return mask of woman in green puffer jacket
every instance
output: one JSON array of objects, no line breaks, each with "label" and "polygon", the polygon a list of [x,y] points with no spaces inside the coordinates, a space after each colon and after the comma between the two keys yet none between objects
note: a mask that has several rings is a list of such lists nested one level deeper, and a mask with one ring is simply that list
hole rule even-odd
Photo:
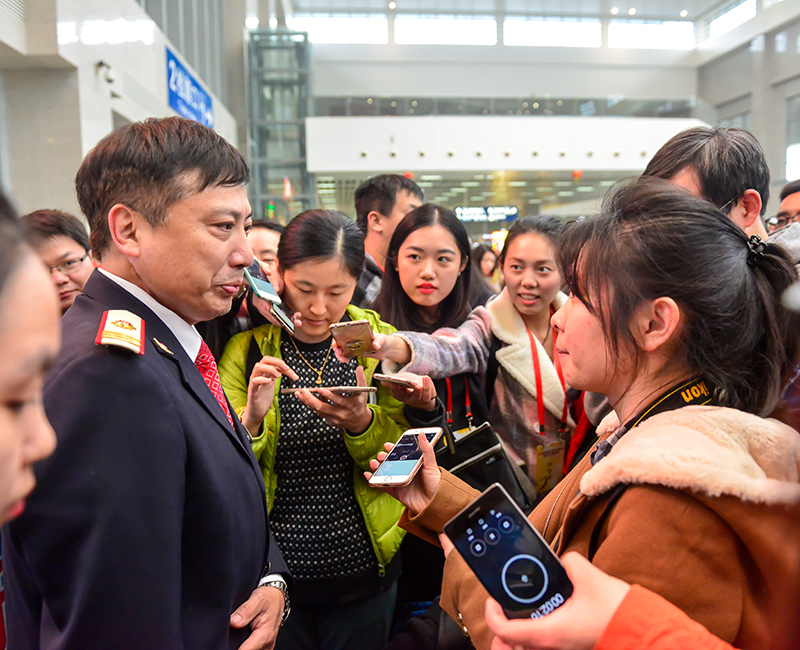
[{"label": "woman in green puffer jacket", "polygon": [[[276,648],[382,648],[388,637],[399,570],[395,557],[404,533],[397,525],[403,507],[387,494],[369,487],[362,473],[386,442],[395,442],[408,426],[403,404],[393,398],[389,388],[380,385],[374,394],[354,393],[344,397],[328,391],[281,394],[281,388],[353,385],[369,385],[379,361],[362,357],[341,363],[333,352],[329,325],[345,320],[367,320],[374,332],[391,333],[395,329],[380,320],[375,312],[362,310],[349,304],[364,262],[363,238],[354,223],[342,213],[312,209],[297,216],[286,228],[279,243],[278,266],[285,304],[301,316],[293,336],[274,325],[265,325],[235,336],[226,347],[219,366],[223,387],[233,406],[253,437],[253,447],[265,480],[271,527],[295,580],[291,615],[282,629]],[[247,375],[247,358],[253,341],[261,358]]]}]

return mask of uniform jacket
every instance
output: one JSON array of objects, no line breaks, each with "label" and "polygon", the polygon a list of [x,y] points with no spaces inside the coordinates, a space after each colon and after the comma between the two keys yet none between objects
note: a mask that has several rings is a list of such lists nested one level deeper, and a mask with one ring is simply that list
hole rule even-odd
[{"label": "uniform jacket", "polygon": [[[92,648],[182,650],[238,648],[250,632],[230,629],[229,615],[248,599],[271,560],[271,571],[288,573],[276,544],[270,544],[265,497],[259,469],[239,421],[234,430],[195,366],[171,331],[148,307],[96,270],[62,321],[62,350],[44,385],[44,407],[59,440],[54,454],[36,468],[38,485],[28,502],[26,512],[2,533],[9,648],[30,649],[86,650]],[[145,319],[144,354],[94,344],[103,313],[109,309],[129,310]]]},{"label": "uniform jacket", "polygon": [[[769,613],[800,585],[800,520],[787,509],[800,500],[800,438],[794,430],[774,420],[763,419],[734,409],[704,406],[690,406],[652,416],[620,439],[605,458],[592,468],[588,455],[534,511],[529,518],[559,555],[571,550],[579,552],[609,574],[643,586],[666,598],[717,636],[736,647],[755,650],[770,647]],[[461,615],[477,648],[488,648],[492,637],[482,617],[486,594],[456,552],[450,554],[445,566],[442,605],[453,617]],[[449,475],[426,510],[403,525],[429,536],[477,494]],[[601,423],[600,435],[607,436],[616,428],[616,415]]]},{"label": "uniform jacket", "polygon": [[[376,404],[367,404],[373,413],[373,420],[366,432],[356,436],[344,434],[346,448],[354,460],[353,477],[356,499],[362,511],[381,571],[394,556],[405,533],[396,525],[404,507],[388,494],[370,487],[362,474],[369,469],[369,461],[384,449],[384,442],[395,442],[409,426],[403,414],[404,405],[393,398],[388,387],[378,386]],[[226,348],[220,363],[220,372],[223,386],[237,414],[243,413],[247,400],[247,388],[249,377],[245,377],[247,354],[251,338],[255,337],[262,355],[280,358],[281,329],[273,325],[265,325],[233,337]],[[260,465],[267,491],[268,507],[272,507],[279,478],[274,471],[280,428],[280,414],[278,404],[280,377],[276,382],[274,401],[264,420],[262,435],[253,440],[253,449]],[[388,334],[393,332],[394,328],[380,320],[375,312],[360,309],[351,305],[346,310],[351,320],[368,320],[373,331]],[[378,364],[377,360],[360,356],[358,362],[364,369],[368,385]]]},{"label": "uniform jacket", "polygon": [[[565,394],[555,368],[542,345],[536,341],[541,370],[547,434],[540,436],[536,430],[538,419],[537,394],[530,342],[524,322],[516,310],[506,288],[498,297],[488,303],[486,307],[477,307],[459,328],[442,328],[431,334],[404,332],[398,334],[407,341],[412,351],[412,360],[402,370],[429,375],[435,379],[466,373],[486,374],[494,334],[502,344],[495,357],[499,363],[489,415],[489,421],[494,429],[527,464],[530,476],[535,477],[537,445],[561,440],[557,432],[563,410]],[[559,309],[567,297],[559,292],[553,304],[554,309]],[[383,364],[391,371],[397,371],[396,364],[387,361]]]}]

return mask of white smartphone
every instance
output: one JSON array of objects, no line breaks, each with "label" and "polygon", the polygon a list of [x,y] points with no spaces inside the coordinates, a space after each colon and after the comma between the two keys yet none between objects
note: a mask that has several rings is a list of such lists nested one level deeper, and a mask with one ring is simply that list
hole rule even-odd
[{"label": "white smartphone", "polygon": [[258,278],[251,275],[248,269],[244,269],[244,275],[245,281],[249,284],[255,295],[259,298],[268,302],[270,306],[270,312],[276,319],[281,327],[293,335],[295,329],[293,317],[293,313],[282,301],[280,297],[267,278]]},{"label": "white smartphone", "polygon": [[410,483],[421,466],[423,461],[421,450],[418,443],[418,436],[424,433],[429,442],[434,445],[442,434],[442,429],[438,427],[430,427],[406,430],[402,435],[369,480],[370,486],[401,486]]}]

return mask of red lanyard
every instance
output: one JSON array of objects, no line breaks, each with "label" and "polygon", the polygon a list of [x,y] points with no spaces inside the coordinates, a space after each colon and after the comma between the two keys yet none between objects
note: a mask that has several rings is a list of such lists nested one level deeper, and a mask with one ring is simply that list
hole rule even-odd
[{"label": "red lanyard", "polygon": [[[534,369],[537,395],[537,406],[539,422],[539,434],[545,434],[545,410],[543,398],[542,380],[536,340],[532,332],[526,327],[530,342]],[[555,357],[555,367],[565,395],[560,427],[558,432],[565,433],[567,430],[568,402],[566,392],[566,387],[561,366],[560,359],[556,352]],[[553,328],[553,345],[555,350],[557,335],[555,328]]]},{"label": "red lanyard", "polygon": [[[447,396],[446,417],[448,426],[453,423],[453,408],[452,391],[451,378],[445,378],[447,389]],[[467,421],[470,428],[472,427],[472,417],[470,393],[467,376],[464,377],[465,387],[465,404]]]}]

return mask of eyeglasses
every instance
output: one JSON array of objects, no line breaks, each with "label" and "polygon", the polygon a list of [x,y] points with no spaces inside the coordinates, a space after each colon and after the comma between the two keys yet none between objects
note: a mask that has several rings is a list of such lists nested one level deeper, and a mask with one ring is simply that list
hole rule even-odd
[{"label": "eyeglasses", "polygon": [[781,213],[767,220],[769,224],[774,226],[776,229],[784,227],[792,223],[798,222],[800,218],[800,212],[793,213],[795,214]]},{"label": "eyeglasses", "polygon": [[727,207],[736,202],[741,198],[741,195],[737,195],[737,196],[733,198],[720,207],[718,209],[722,212],[727,214],[730,210],[726,210]]},{"label": "eyeglasses", "polygon": [[65,275],[70,275],[76,272],[81,268],[82,264],[87,258],[89,255],[88,251],[81,257],[67,260],[55,266],[49,268],[51,273],[56,270]]}]

